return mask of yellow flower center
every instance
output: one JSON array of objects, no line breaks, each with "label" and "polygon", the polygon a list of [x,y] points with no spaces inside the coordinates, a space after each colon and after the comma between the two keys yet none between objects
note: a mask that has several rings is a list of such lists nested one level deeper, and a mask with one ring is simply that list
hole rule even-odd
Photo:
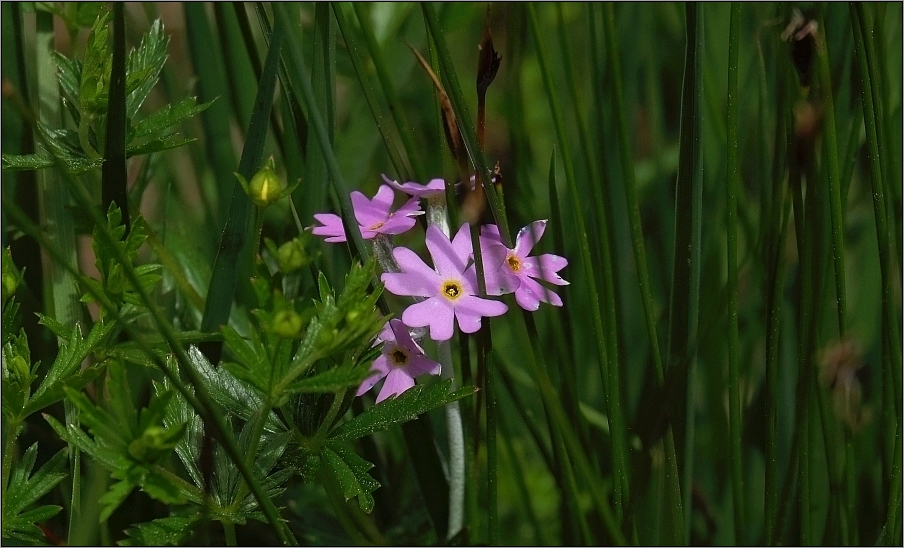
[{"label": "yellow flower center", "polygon": [[517,273],[521,267],[521,261],[517,256],[513,254],[509,254],[506,259],[507,264],[512,271]]},{"label": "yellow flower center", "polygon": [[383,222],[379,222],[369,227],[369,230],[374,231],[378,230],[379,229],[384,226],[385,223]]},{"label": "yellow flower center", "polygon": [[396,367],[403,367],[407,365],[409,360],[409,354],[402,347],[397,347],[389,353],[390,358],[392,359],[393,363]]},{"label": "yellow flower center", "polygon": [[443,283],[442,293],[450,300],[455,301],[462,295],[463,291],[461,284],[458,281],[450,280]]}]

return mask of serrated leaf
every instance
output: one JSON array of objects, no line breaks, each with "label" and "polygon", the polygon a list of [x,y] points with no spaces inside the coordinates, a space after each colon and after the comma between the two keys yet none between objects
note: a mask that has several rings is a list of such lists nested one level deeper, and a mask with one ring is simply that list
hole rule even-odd
[{"label": "serrated leaf", "polygon": [[373,510],[374,500],[371,493],[381,486],[366,473],[373,465],[352,452],[346,450],[334,444],[323,448],[321,454],[336,478],[342,491],[346,501],[354,497],[358,497],[358,503],[361,510],[368,514]]},{"label": "serrated leaf", "polygon": [[108,87],[109,83],[111,57],[109,53],[108,36],[109,32],[108,25],[111,15],[109,9],[105,9],[98,14],[88,38],[79,86],[79,99],[81,113],[90,115],[95,114],[106,108]]},{"label": "serrated leaf", "polygon": [[69,388],[77,391],[82,389],[99,376],[104,370],[105,364],[101,364],[84,369],[64,379],[60,379],[50,383],[40,395],[36,395],[29,399],[28,403],[23,410],[22,416],[26,417],[55,403],[62,400],[65,396],[65,388]]},{"label": "serrated leaf", "polygon": [[204,111],[213,103],[213,100],[201,104],[197,104],[197,97],[192,97],[183,100],[174,105],[172,104],[166,106],[137,123],[134,129],[134,134],[131,139],[139,139],[162,131]]},{"label": "serrated leaf", "polygon": [[34,522],[46,520],[54,515],[61,509],[56,506],[45,506],[23,512],[27,507],[36,502],[51,490],[67,475],[63,470],[66,466],[67,448],[62,449],[47,461],[39,470],[29,477],[35,462],[37,453],[37,442],[27,449],[10,474],[9,485],[3,503],[2,533],[4,538],[14,537],[21,538],[35,534]]},{"label": "serrated leaf", "polygon": [[137,145],[131,145],[127,147],[127,157],[132,157],[166,150],[179,147],[197,140],[196,138],[181,138],[177,133],[150,140]]},{"label": "serrated leaf", "polygon": [[358,386],[370,373],[369,368],[352,365],[339,366],[294,382],[286,388],[286,397],[300,393],[325,393],[336,392]]},{"label": "serrated leaf", "polygon": [[[61,95],[71,108],[71,113],[75,113],[78,117],[79,99],[79,86],[82,68],[80,62],[75,59],[71,59],[53,50],[52,54],[57,66],[57,75],[60,86]],[[79,119],[77,116],[74,121],[78,123]]]},{"label": "serrated leaf", "polygon": [[160,19],[155,19],[147,35],[143,37],[140,46],[129,53],[126,63],[127,75],[126,92],[127,96],[126,105],[127,118],[132,119],[158,80],[161,71],[167,59],[166,49],[170,38],[164,34],[163,24]]},{"label": "serrated leaf", "polygon": [[[232,372],[233,368],[214,368],[198,348],[192,344],[189,349],[189,360],[195,369],[207,382],[208,389],[214,400],[228,411],[243,419],[247,420],[262,407],[263,402],[260,396],[237,379]],[[272,411],[264,428],[271,433],[285,432],[287,428]],[[229,337],[238,337],[238,341],[245,341],[233,332]],[[224,338],[227,337],[226,333],[227,329],[224,329]]]},{"label": "serrated leaf", "polygon": [[129,477],[113,484],[105,494],[98,499],[98,503],[101,505],[101,510],[99,520],[102,523],[106,522],[110,516],[125,500],[131,493],[138,484],[132,480],[134,479]]},{"label": "serrated leaf", "polygon": [[415,419],[421,414],[435,408],[459,400],[474,393],[478,390],[472,386],[464,387],[454,392],[450,392],[452,380],[450,379],[433,384],[416,386],[396,397],[387,399],[334,429],[330,435],[330,439],[343,440],[349,440],[359,438],[404,422]]},{"label": "serrated leaf", "polygon": [[177,546],[183,544],[192,533],[194,526],[202,519],[200,513],[190,516],[172,516],[156,519],[149,522],[140,523],[126,530],[128,537],[118,543],[123,546]]},{"label": "serrated leaf", "polygon": [[22,155],[10,154],[2,154],[2,170],[7,171],[34,170],[52,167],[54,163],[53,159],[49,156],[45,154],[26,154]]}]

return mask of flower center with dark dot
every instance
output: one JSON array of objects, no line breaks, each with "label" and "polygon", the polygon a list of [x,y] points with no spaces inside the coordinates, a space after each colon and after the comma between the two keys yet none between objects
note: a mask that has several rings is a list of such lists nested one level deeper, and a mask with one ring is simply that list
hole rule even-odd
[{"label": "flower center with dark dot", "polygon": [[513,254],[509,254],[506,259],[506,262],[511,270],[517,273],[521,268],[521,260],[517,256]]},{"label": "flower center with dark dot", "polygon": [[389,354],[394,366],[399,367],[403,367],[407,365],[409,360],[409,354],[405,350],[400,347],[395,347]]},{"label": "flower center with dark dot", "polygon": [[448,299],[453,301],[458,299],[462,295],[463,291],[460,283],[456,281],[447,281],[443,283],[442,292]]}]

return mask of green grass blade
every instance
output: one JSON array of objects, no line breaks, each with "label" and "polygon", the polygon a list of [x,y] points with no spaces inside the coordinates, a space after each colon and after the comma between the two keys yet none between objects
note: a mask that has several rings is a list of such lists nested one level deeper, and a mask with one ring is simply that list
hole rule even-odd
[{"label": "green grass blade", "polygon": [[[562,112],[550,66],[551,60],[542,39],[535,6],[531,3],[528,7],[528,21],[536,46],[545,88],[559,143],[568,186],[572,197],[583,271],[589,287],[589,301],[600,373],[607,390],[607,406],[612,424],[613,458],[613,473],[616,479],[615,489],[617,503],[617,513],[620,518],[629,507],[629,491],[630,481],[627,465],[626,429],[622,413],[622,404],[617,364],[609,357],[609,347],[614,348],[612,333],[604,330],[600,299],[596,284],[597,277],[594,271],[586,225],[574,168],[569,151]],[[607,268],[609,261],[605,256],[603,286],[611,286],[611,267]],[[603,249],[608,250],[608,239],[606,233],[599,235]]]},{"label": "green grass blade", "polygon": [[389,70],[385,56],[374,34],[371,18],[365,3],[353,2],[352,6],[358,19],[360,31],[364,39],[365,45],[373,62],[380,85],[407,155],[407,159],[411,166],[413,176],[419,181],[423,181],[429,178],[421,162],[421,155],[423,151],[418,150],[411,125],[408,121],[397,92],[390,76]]},{"label": "green grass blade", "polygon": [[729,320],[728,325],[729,413],[731,448],[731,469],[734,517],[734,543],[741,543],[744,536],[744,496],[742,450],[741,411],[739,369],[737,242],[738,174],[738,58],[741,3],[731,2],[728,77],[728,121],[727,166],[728,176],[726,186],[728,207],[727,216],[727,230],[728,310]]},{"label": "green grass blade", "polygon": [[[623,180],[628,210],[628,214],[639,287],[641,292],[646,324],[657,381],[661,386],[664,382],[664,372],[656,328],[655,311],[649,281],[644,240],[640,216],[640,210],[636,192],[636,185],[627,120],[626,107],[623,95],[623,85],[619,49],[616,44],[614,9],[611,3],[607,3],[604,8],[604,32],[609,67],[612,75],[612,86],[618,136],[618,150],[623,172]],[[665,508],[669,515],[665,528],[670,535],[663,541],[674,544],[682,544],[686,542],[684,521],[673,435],[669,429],[665,439],[667,479]],[[689,39],[688,48],[693,47]]]},{"label": "green grass blade", "polygon": [[872,86],[875,82],[876,62],[870,29],[870,7],[851,3],[851,14],[858,71],[861,88],[863,116],[866,127],[867,148],[870,166],[870,174],[882,285],[882,297],[883,365],[892,373],[886,377],[894,380],[894,407],[896,423],[894,435],[886,442],[895,448],[888,476],[884,479],[889,487],[883,542],[896,543],[899,536],[898,528],[902,494],[901,479],[902,475],[901,452],[902,422],[902,387],[900,333],[898,323],[897,300],[893,297],[894,271],[895,264],[894,253],[889,240],[889,226],[879,138],[879,112],[875,101],[879,94]]},{"label": "green grass blade", "polygon": [[217,193],[213,202],[219,206],[213,217],[217,227],[225,225],[228,213],[228,201],[235,184],[234,168],[237,164],[236,155],[230,140],[218,136],[230,135],[232,118],[229,98],[232,94],[226,78],[222,55],[210,27],[203,4],[194,1],[184,4],[186,27],[188,37],[189,51],[198,78],[199,100],[205,102],[217,99],[200,117],[204,128],[206,157],[215,177]]},{"label": "green grass blade", "polygon": [[375,86],[368,73],[364,58],[361,54],[361,41],[356,32],[346,19],[342,6],[338,3],[332,2],[332,10],[346,44],[347,49],[366,100],[371,111],[376,126],[382,138],[383,143],[398,176],[405,180],[412,180],[412,170],[404,161],[389,127],[384,122],[385,117],[383,110],[374,93]]},{"label": "green grass blade", "polygon": [[[351,204],[349,190],[332,149],[326,123],[319,109],[315,107],[316,103],[314,91],[304,61],[299,37],[301,33],[293,31],[298,27],[290,27],[287,37],[287,42],[283,58],[287,66],[286,76],[299,103],[307,112],[309,116],[308,122],[313,126],[316,139],[323,153],[330,179],[340,206],[343,219],[354,227],[354,215]],[[349,230],[349,234],[359,257],[366,258],[372,254],[357,230]],[[275,29],[297,19],[289,16],[288,8],[283,4],[275,4]]]},{"label": "green grass blade", "polygon": [[[243,262],[239,259],[247,255],[243,251],[249,243],[248,238],[252,206],[250,199],[236,179],[233,186],[233,195],[228,218],[214,266],[205,304],[201,330],[207,332],[216,330],[228,321]],[[246,180],[250,180],[260,166],[277,76],[278,61],[283,37],[283,29],[277,25],[272,35],[262,78],[259,87],[238,171]],[[218,363],[222,342],[207,343],[203,350],[212,363]]]},{"label": "green grass blade", "polygon": [[464,99],[446,42],[444,32],[432,5],[423,1],[421,5],[430,36],[433,38],[441,70],[439,74],[445,82],[445,89],[451,102],[468,156],[479,177],[483,181],[490,207],[504,243],[511,248],[512,244],[511,235],[507,222],[502,202],[493,184],[489,184],[485,179],[490,172],[482,152],[479,147],[475,129],[467,105]]},{"label": "green grass blade", "polygon": [[102,211],[108,211],[111,203],[115,202],[122,211],[127,235],[131,225],[128,200],[126,154],[126,134],[127,128],[125,82],[126,78],[125,57],[125,24],[123,3],[113,3],[113,36],[112,69],[110,78],[107,112],[104,159],[101,178],[102,196]]}]

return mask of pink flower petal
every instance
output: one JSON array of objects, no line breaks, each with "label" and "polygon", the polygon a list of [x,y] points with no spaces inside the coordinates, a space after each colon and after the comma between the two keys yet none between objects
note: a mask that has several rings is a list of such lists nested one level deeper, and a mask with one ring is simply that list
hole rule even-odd
[{"label": "pink flower petal", "polygon": [[376,402],[379,403],[391,396],[398,396],[414,386],[414,380],[405,369],[395,368],[389,372],[377,398]]},{"label": "pink flower petal", "polygon": [[473,333],[479,330],[481,325],[481,318],[484,316],[490,317],[503,315],[508,309],[506,304],[501,302],[484,299],[470,295],[466,295],[458,299],[455,308],[455,313],[460,329],[466,333]]},{"label": "pink flower petal", "polygon": [[561,298],[554,292],[532,279],[524,276],[521,280],[521,285],[515,293],[516,302],[525,310],[536,311],[539,307],[539,301],[546,302],[554,306],[562,306]]},{"label": "pink flower petal", "polygon": [[438,341],[450,340],[454,330],[454,310],[446,304],[446,300],[441,297],[431,297],[424,301],[413,304],[406,308],[402,315],[403,322],[412,327],[429,327],[431,339]]},{"label": "pink flower petal", "polygon": [[567,266],[568,262],[565,258],[551,254],[545,254],[537,257],[528,257],[522,260],[522,272],[531,277],[540,279],[558,285],[568,285],[569,282],[560,277],[556,272]]},{"label": "pink flower petal", "polygon": [[516,238],[515,247],[516,254],[520,257],[527,257],[535,245],[540,239],[545,231],[547,220],[540,220],[533,222],[520,230]]},{"label": "pink flower petal", "polygon": [[438,273],[443,277],[450,276],[459,276],[465,269],[467,265],[467,260],[462,258],[458,253],[463,246],[464,238],[468,239],[470,245],[470,235],[462,236],[462,230],[468,230],[465,223],[456,235],[457,249],[436,225],[429,226],[426,235],[426,244]]},{"label": "pink flower petal", "polygon": [[427,185],[423,185],[413,182],[408,182],[401,184],[397,181],[389,179],[385,174],[381,174],[384,181],[389,185],[398,190],[419,198],[427,198],[445,193],[445,181],[442,179],[432,179]]},{"label": "pink flower petal", "polygon": [[396,295],[405,296],[411,296],[428,297],[436,295],[441,285],[441,280],[438,274],[427,266],[414,252],[407,248],[401,247],[393,249],[393,255],[403,272],[397,273],[384,273],[381,278],[387,290]]},{"label": "pink flower petal", "polygon": [[345,231],[340,216],[333,214],[326,213],[322,214],[315,214],[314,219],[323,225],[313,227],[312,234],[320,236],[327,236],[325,241],[331,243],[339,243],[347,241]]}]

